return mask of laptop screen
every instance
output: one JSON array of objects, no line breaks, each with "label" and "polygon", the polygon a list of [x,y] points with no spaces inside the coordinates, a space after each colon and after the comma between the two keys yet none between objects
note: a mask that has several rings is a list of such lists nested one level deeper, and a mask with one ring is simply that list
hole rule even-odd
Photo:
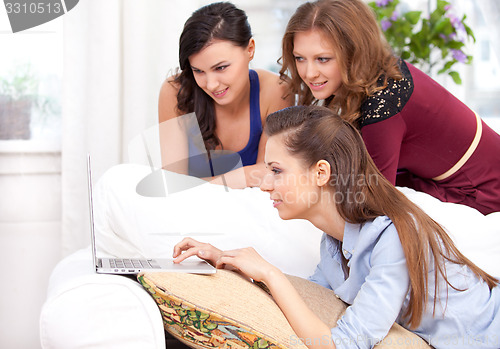
[{"label": "laptop screen", "polygon": [[92,188],[91,165],[91,157],[89,152],[87,155],[87,177],[88,187],[89,209],[90,219],[91,241],[91,246],[94,264],[94,266],[97,270],[98,263],[96,253],[95,233],[94,226],[93,201]]}]

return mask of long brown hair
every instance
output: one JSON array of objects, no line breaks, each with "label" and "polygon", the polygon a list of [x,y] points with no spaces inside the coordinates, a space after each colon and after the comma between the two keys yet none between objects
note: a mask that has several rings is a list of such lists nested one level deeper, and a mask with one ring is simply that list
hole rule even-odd
[{"label": "long brown hair", "polygon": [[346,120],[354,124],[360,116],[359,110],[362,103],[367,97],[377,91],[386,87],[388,78],[398,79],[402,77],[398,65],[398,60],[393,54],[378,25],[374,14],[371,8],[361,0],[320,0],[313,2],[308,2],[301,5],[290,19],[282,40],[282,66],[280,74],[284,80],[289,74],[291,78],[291,91],[299,96],[299,104],[309,105],[317,102],[308,87],[301,79],[296,68],[293,52],[294,48],[294,37],[296,33],[319,30],[327,36],[336,53],[336,58],[339,64],[341,72],[342,84],[335,95],[326,100],[326,105],[340,115]]},{"label": "long brown hair", "polygon": [[[442,277],[450,287],[454,288],[447,279],[444,262],[448,261],[466,266],[487,283],[490,289],[496,286],[498,281],[475,265],[459,251],[443,228],[391,184],[379,171],[368,154],[361,135],[353,125],[342,119],[328,108],[319,106],[298,106],[287,108],[269,115],[265,124],[265,131],[268,136],[283,134],[287,151],[302,160],[306,168],[311,168],[320,160],[326,160],[331,166],[330,188],[334,196],[347,198],[349,194],[357,200],[335,200],[338,212],[345,221],[359,224],[380,216],[388,216],[397,230],[406,259],[410,281],[410,296],[409,305],[403,314],[410,328],[416,328],[421,320],[428,297],[428,279],[429,265],[435,264],[434,274],[435,280]],[[436,281],[434,291],[434,312],[438,291]]]},{"label": "long brown hair", "polygon": [[213,149],[221,143],[215,133],[216,125],[214,101],[196,83],[188,57],[201,51],[214,40],[229,41],[239,47],[247,47],[252,37],[251,29],[246,15],[244,11],[235,7],[231,2],[216,2],[202,7],[194,12],[185,24],[179,42],[179,57],[180,71],[174,79],[174,83],[179,86],[177,97],[177,109],[183,113],[195,112],[203,139],[207,149]]}]

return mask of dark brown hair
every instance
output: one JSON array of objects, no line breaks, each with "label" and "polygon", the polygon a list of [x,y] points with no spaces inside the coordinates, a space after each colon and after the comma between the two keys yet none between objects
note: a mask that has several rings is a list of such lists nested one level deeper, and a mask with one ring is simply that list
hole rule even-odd
[{"label": "dark brown hair", "polygon": [[289,21],[282,42],[282,66],[280,74],[284,80],[289,74],[291,78],[291,91],[299,96],[299,104],[308,105],[316,102],[309,88],[301,79],[297,71],[293,54],[295,34],[312,30],[319,30],[328,38],[335,51],[341,72],[342,84],[335,95],[326,100],[326,105],[350,122],[355,124],[360,115],[359,110],[361,103],[370,95],[377,91],[386,87],[388,78],[398,79],[402,77],[398,65],[398,59],[394,56],[383,35],[377,23],[373,12],[370,7],[361,0],[320,0],[302,4],[296,11]]},{"label": "dark brown hair", "polygon": [[[443,228],[391,184],[379,171],[368,154],[361,136],[355,127],[325,107],[315,106],[297,106],[287,108],[268,115],[265,125],[265,131],[268,136],[284,134],[284,144],[289,152],[301,160],[308,169],[315,165],[319,160],[326,160],[331,167],[330,189],[333,195],[340,193],[340,198],[349,195],[358,195],[364,200],[336,200],[336,206],[339,213],[344,220],[351,223],[362,223],[379,216],[388,216],[397,230],[406,259],[410,280],[410,304],[403,314],[411,329],[417,327],[421,320],[428,297],[428,279],[429,265],[435,264],[434,278],[441,277],[452,287],[447,278],[443,262],[448,261],[469,267],[475,274],[486,282],[490,289],[496,286],[498,281],[475,265],[459,251]],[[434,292],[434,311],[438,291],[436,282]],[[357,180],[344,180],[353,176]]]},{"label": "dark brown hair", "polygon": [[194,12],[185,24],[179,42],[179,57],[180,71],[174,81],[179,87],[177,98],[177,109],[183,113],[195,112],[204,141],[207,149],[213,149],[221,143],[215,134],[215,111],[213,99],[204,92],[196,83],[189,61],[189,57],[199,52],[215,40],[229,41],[239,47],[247,47],[252,36],[251,29],[244,11],[237,8],[229,2],[217,2],[200,8]]}]

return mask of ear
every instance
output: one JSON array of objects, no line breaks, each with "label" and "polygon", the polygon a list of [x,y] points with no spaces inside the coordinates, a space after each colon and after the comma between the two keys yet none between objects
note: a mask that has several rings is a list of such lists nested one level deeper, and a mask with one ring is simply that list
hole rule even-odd
[{"label": "ear", "polygon": [[321,187],[327,185],[330,179],[331,173],[331,167],[329,163],[325,160],[319,160],[316,164],[315,166],[316,184]]},{"label": "ear", "polygon": [[255,52],[255,40],[252,38],[251,38],[247,47],[247,51],[249,55],[249,60],[251,61],[253,59]]}]

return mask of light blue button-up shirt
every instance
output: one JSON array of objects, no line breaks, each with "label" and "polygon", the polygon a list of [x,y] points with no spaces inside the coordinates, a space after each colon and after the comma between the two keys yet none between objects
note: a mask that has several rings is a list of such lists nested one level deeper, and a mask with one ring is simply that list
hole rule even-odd
[{"label": "light blue button-up shirt", "polygon": [[[332,339],[338,348],[371,348],[386,336],[393,323],[397,322],[406,327],[401,317],[409,301],[409,277],[405,257],[397,231],[389,218],[384,216],[361,224],[346,223],[342,244],[327,234],[323,235],[320,248],[321,258],[315,272],[309,279],[334,291],[342,300],[350,305],[331,331]],[[451,288],[441,279],[435,313],[433,317],[434,289],[434,275],[433,266],[429,267],[428,284],[428,300],[421,322],[414,332],[435,348],[500,348],[500,290],[497,286],[490,291],[487,284],[476,277],[468,267],[446,262],[447,278],[455,288],[467,290],[459,291]],[[341,259],[341,253],[348,260],[349,274],[345,279]]]}]

